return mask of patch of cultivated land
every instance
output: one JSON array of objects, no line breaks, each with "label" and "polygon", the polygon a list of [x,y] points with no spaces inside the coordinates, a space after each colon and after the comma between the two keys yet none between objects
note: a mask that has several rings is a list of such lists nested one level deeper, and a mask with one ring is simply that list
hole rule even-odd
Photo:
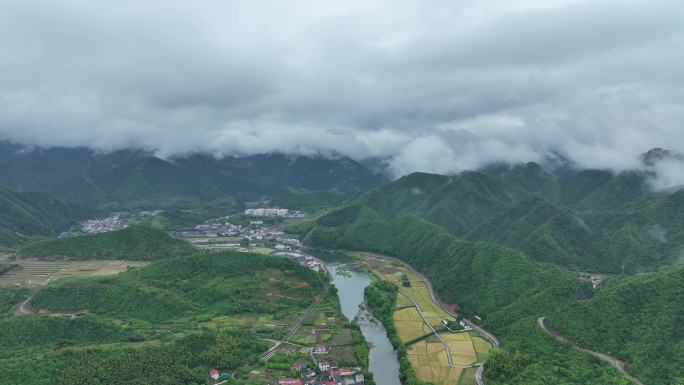
[{"label": "patch of cultivated land", "polygon": [[[364,253],[357,255],[363,258],[374,274],[384,280],[394,283],[400,290],[396,300],[396,308],[393,318],[398,335],[407,346],[408,358],[419,380],[437,384],[451,385],[456,384],[475,384],[475,368],[470,367],[486,361],[492,345],[475,332],[461,332],[455,333],[444,331],[441,321],[445,319],[453,319],[453,317],[432,300],[428,287],[416,274],[401,264],[383,257]],[[407,275],[410,286],[403,286],[402,275]],[[439,338],[432,330],[439,332]],[[447,348],[451,356],[450,364]]]},{"label": "patch of cultivated land", "polygon": [[84,261],[71,261],[65,260],[51,261],[29,260],[18,260],[12,262],[19,266],[1,275],[0,276],[0,287],[33,286],[46,284],[51,280],[64,277],[81,276],[99,276],[116,274],[125,270],[129,267],[142,267],[148,265],[148,262],[134,261],[108,260]]}]

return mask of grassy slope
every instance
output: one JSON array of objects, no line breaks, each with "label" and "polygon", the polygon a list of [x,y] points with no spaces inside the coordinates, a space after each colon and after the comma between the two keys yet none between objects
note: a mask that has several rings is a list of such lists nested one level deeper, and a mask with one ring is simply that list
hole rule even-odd
[{"label": "grassy slope", "polygon": [[29,245],[21,249],[23,254],[29,256],[50,256],[59,255],[82,259],[111,259],[134,260],[152,260],[161,259],[183,254],[191,254],[195,251],[187,242],[170,237],[166,232],[145,226],[132,226],[125,229],[105,233],[57,239]]}]

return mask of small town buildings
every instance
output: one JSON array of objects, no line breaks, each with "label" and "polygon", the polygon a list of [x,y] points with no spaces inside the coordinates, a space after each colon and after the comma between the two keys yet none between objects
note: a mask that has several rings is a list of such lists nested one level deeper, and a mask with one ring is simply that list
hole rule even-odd
[{"label": "small town buildings", "polygon": [[270,208],[255,208],[251,209],[245,209],[244,214],[248,216],[263,217],[284,217],[288,216],[289,211],[288,209]]},{"label": "small town buildings", "polygon": [[299,362],[295,362],[290,368],[290,371],[294,372],[298,372],[303,370],[305,366],[303,363]]},{"label": "small town buildings", "polygon": [[318,364],[319,368],[321,371],[322,372],[326,372],[330,370],[331,368],[331,366],[329,362],[327,361],[320,361]]},{"label": "small town buildings", "polygon": [[314,347],[313,353],[316,354],[324,354],[328,352],[328,351],[325,345],[321,344],[316,344]]}]

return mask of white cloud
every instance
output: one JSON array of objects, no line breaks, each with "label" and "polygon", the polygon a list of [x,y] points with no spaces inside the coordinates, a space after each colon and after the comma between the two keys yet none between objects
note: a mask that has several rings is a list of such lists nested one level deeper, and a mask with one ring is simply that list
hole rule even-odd
[{"label": "white cloud", "polygon": [[245,154],[273,151],[307,154],[334,151],[357,158],[384,157],[397,174],[418,170],[451,173],[496,161],[513,162],[542,159],[550,154],[562,154],[582,166],[621,169],[637,166],[637,155],[657,145],[684,152],[684,109],[680,100],[684,100],[684,6],[673,0],[468,1],[457,4],[447,0],[262,1],[207,1],[200,3],[122,0],[115,2],[72,0],[48,2],[17,0],[0,3],[0,138],[38,145],[87,146],[106,149],[136,146],[154,149],[162,156],[198,150],[227,154]]}]

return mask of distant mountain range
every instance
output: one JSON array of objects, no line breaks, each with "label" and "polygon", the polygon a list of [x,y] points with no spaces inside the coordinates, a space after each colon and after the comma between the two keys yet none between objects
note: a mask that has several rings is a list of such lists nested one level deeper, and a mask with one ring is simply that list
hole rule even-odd
[{"label": "distant mountain range", "polygon": [[331,191],[345,193],[354,193],[378,186],[387,181],[385,176],[372,172],[365,166],[348,158],[316,156],[312,157],[269,154],[240,157],[216,158],[206,154],[192,154],[187,156],[162,159],[142,150],[123,150],[107,153],[102,153],[84,148],[38,148],[0,142],[0,184],[19,191],[45,191],[64,201],[76,202],[108,208],[147,207],[152,208],[188,206],[221,198],[229,195],[244,201],[276,196],[293,190],[304,191]]},{"label": "distant mountain range", "polygon": [[[522,165],[489,168],[480,172],[469,171],[453,176],[419,173],[414,173],[361,195],[345,207],[320,219],[319,225],[343,229],[346,224],[355,223],[363,210],[372,211],[373,215],[388,221],[403,215],[412,215],[443,227],[452,234],[467,240],[486,241],[517,249],[538,260],[584,270],[614,272],[633,272],[649,270],[678,261],[684,246],[684,224],[680,217],[684,212],[684,190],[676,189],[658,192],[652,190],[649,184],[650,174],[646,171],[629,171],[616,174],[602,170],[583,170],[553,175],[534,162]],[[645,157],[657,156],[650,151]]]},{"label": "distant mountain range", "polygon": [[[428,276],[444,301],[458,303],[461,314],[477,316],[501,339],[503,351],[491,356],[484,371],[489,385],[548,384],[627,384],[627,380],[615,371],[591,358],[551,339],[536,324],[537,317],[547,316],[551,326],[567,337],[595,351],[611,354],[626,362],[627,371],[651,385],[684,384],[684,336],[681,332],[684,310],[679,299],[684,291],[684,189],[674,188],[658,192],[651,189],[651,170],[614,173],[598,170],[565,170],[559,174],[550,173],[535,162],[509,167],[491,167],[479,172],[465,172],[455,176],[415,173],[368,192],[298,228],[306,244],[323,249],[358,250],[388,254],[404,260]],[[607,280],[596,289],[579,278],[575,270],[607,273]],[[643,157],[644,162],[677,161],[677,155],[656,149]]]}]

